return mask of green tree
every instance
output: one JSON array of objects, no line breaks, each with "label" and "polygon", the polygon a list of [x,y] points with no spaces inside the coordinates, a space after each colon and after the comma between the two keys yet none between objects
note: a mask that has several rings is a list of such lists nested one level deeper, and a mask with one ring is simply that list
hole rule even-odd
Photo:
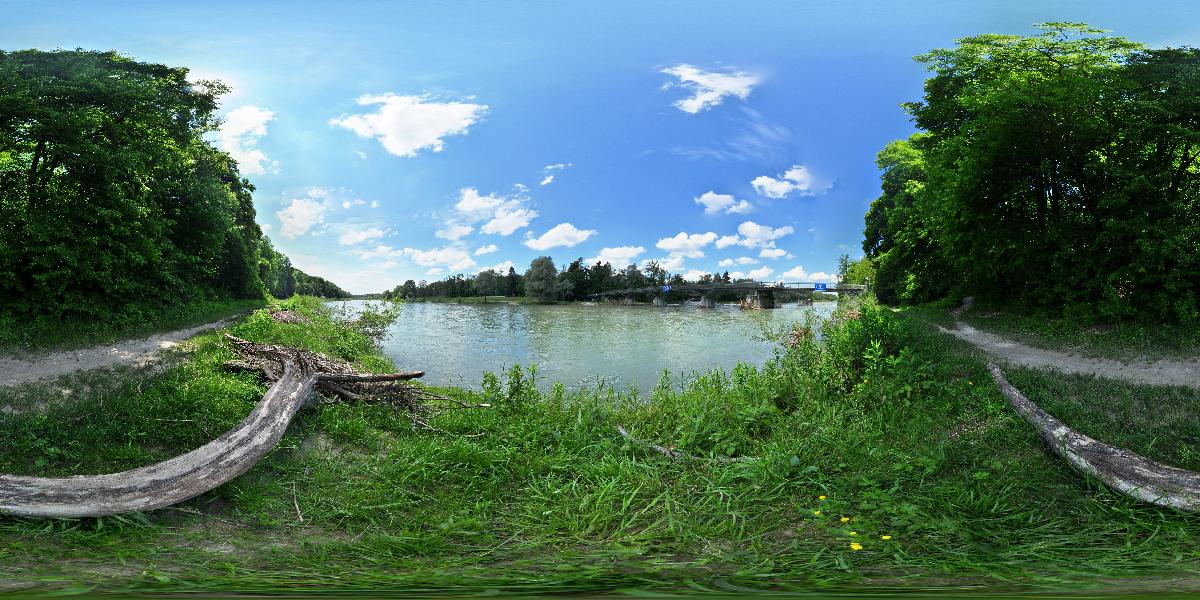
[{"label": "green tree", "polygon": [[534,259],[531,263],[529,270],[524,274],[525,292],[527,297],[543,301],[551,301],[559,299],[560,289],[558,282],[558,271],[551,258],[547,256],[543,256]]}]

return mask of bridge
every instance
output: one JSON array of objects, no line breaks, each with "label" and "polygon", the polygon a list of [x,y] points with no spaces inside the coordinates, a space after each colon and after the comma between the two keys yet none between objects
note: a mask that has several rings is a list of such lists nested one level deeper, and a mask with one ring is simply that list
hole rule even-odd
[{"label": "bridge", "polygon": [[658,306],[665,306],[667,293],[683,293],[691,297],[698,297],[700,307],[713,309],[716,305],[716,295],[721,292],[733,292],[752,293],[750,300],[755,308],[776,308],[775,293],[791,293],[810,300],[814,294],[820,292],[850,295],[855,295],[868,291],[869,285],[849,284],[833,284],[809,282],[794,282],[796,283],[743,281],[731,283],[706,283],[654,286],[607,291],[589,295],[588,298],[625,297],[630,299],[634,296],[644,294],[653,296],[653,305]]}]

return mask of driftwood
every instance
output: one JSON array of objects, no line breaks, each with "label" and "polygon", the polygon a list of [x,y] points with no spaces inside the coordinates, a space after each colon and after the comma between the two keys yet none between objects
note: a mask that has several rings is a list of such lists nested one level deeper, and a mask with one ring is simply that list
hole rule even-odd
[{"label": "driftwood", "polygon": [[991,374],[1010,404],[1031,425],[1037,430],[1053,452],[1067,460],[1075,469],[1095,478],[1117,492],[1132,498],[1159,506],[1200,513],[1200,473],[1161,464],[1124,449],[1105,444],[1070,428],[1040,408],[1009,383],[997,365],[988,364]]},{"label": "driftwood", "polygon": [[310,323],[309,319],[303,315],[287,310],[272,310],[269,314],[273,320],[280,323],[291,324],[303,324],[305,325]]},{"label": "driftwood", "polygon": [[314,390],[354,400],[366,399],[388,401],[408,409],[414,424],[435,431],[421,415],[422,400],[445,398],[402,382],[422,376],[421,372],[374,375],[357,374],[349,365],[309,351],[249,342],[227,335],[233,349],[241,358],[226,364],[232,368],[258,372],[272,384],[250,414],[232,429],[211,442],[186,454],[144,467],[112,474],[50,478],[0,474],[0,514],[49,517],[92,517],[159,508],[187,500],[222,485],[250,469],[278,443],[299,408],[315,399]]},{"label": "driftwood", "polygon": [[622,437],[634,444],[654,450],[674,460],[681,461],[715,462],[719,463],[752,462],[758,459],[754,457],[706,457],[694,455],[672,448],[663,446],[638,439],[630,433],[621,425],[617,425],[616,429]]}]

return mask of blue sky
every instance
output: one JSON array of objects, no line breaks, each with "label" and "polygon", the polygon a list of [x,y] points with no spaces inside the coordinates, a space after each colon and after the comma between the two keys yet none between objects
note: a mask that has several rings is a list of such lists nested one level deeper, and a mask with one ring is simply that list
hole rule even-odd
[{"label": "blue sky", "polygon": [[240,158],[244,173],[255,185],[259,223],[298,267],[357,292],[382,291],[410,278],[433,280],[495,266],[525,268],[536,255],[551,255],[560,266],[577,257],[611,259],[615,266],[658,259],[676,273],[729,271],[768,280],[811,281],[828,278],[842,252],[859,257],[863,214],[879,189],[873,155],[886,143],[914,130],[898,104],[919,98],[925,72],[911,57],[965,36],[988,32],[1029,33],[1037,21],[1083,21],[1152,45],[1200,45],[1200,2],[1053,2],[985,2],[436,2],[203,2],[1,2],[0,43],[4,49],[61,48],[114,49],[142,60],[192,68],[195,78],[219,78],[234,88],[221,107],[228,120],[215,141]]}]

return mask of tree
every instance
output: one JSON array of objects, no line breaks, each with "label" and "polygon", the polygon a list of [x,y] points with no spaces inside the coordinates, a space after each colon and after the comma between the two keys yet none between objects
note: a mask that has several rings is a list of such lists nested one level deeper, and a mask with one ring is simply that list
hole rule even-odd
[{"label": "tree", "polygon": [[524,277],[526,296],[542,301],[552,301],[559,298],[558,273],[552,259],[546,255],[534,259]]},{"label": "tree", "polygon": [[500,284],[501,278],[494,270],[489,269],[479,272],[475,277],[472,284],[474,288],[482,296],[495,295],[499,288]]}]

